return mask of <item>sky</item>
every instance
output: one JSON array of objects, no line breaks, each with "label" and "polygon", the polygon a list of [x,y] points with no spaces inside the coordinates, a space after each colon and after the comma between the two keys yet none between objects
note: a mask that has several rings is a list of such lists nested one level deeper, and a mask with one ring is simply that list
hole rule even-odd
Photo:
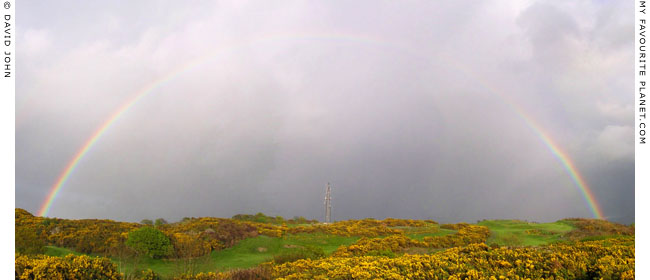
[{"label": "sky", "polygon": [[172,222],[185,217],[229,217],[240,213],[297,216],[323,220],[326,183],[332,183],[332,216],[334,220],[389,217],[473,222],[483,219],[517,219],[544,222],[570,217],[593,217],[586,200],[561,161],[538,135],[541,131],[565,153],[585,181],[606,219],[623,223],[634,222],[633,63],[633,3],[629,1],[494,1],[471,3],[463,1],[196,1],[26,1],[17,3],[16,148],[16,206],[37,214],[68,164],[102,125],[139,93],[145,94],[110,125],[81,159],[53,201],[47,216],[65,218],[103,218],[127,221],[162,218]]}]

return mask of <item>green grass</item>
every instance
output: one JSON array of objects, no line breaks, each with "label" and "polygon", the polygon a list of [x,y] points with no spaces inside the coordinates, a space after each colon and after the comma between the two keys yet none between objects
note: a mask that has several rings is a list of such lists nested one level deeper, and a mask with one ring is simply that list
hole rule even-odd
[{"label": "green grass", "polygon": [[[494,243],[505,246],[537,246],[560,241],[563,234],[574,229],[568,222],[561,221],[550,223],[532,223],[514,220],[491,220],[478,223],[478,225],[486,226],[491,230],[491,235],[487,241],[488,245]],[[534,232],[525,232],[531,230]]]},{"label": "green grass", "polygon": [[[263,262],[271,260],[273,256],[288,252],[307,245],[321,248],[327,256],[341,246],[353,244],[361,237],[348,237],[318,233],[311,234],[303,233],[300,234],[291,234],[281,238],[260,235],[256,237],[243,240],[234,246],[220,251],[213,251],[207,259],[197,266],[198,270],[203,272],[214,271],[223,271],[238,268],[246,268],[253,267]],[[178,261],[146,258],[141,258],[137,266],[141,269],[150,269],[163,276],[170,276],[178,273],[181,265]],[[409,228],[403,228],[409,237],[421,240],[427,236],[438,236],[455,233],[455,230],[440,229],[438,225],[432,225],[430,230],[414,228],[414,233],[410,233]],[[48,246],[46,254],[53,256],[64,256],[70,253],[80,255],[80,254],[70,249]],[[133,267],[133,262],[125,261],[120,262],[117,258],[112,258],[113,262],[118,264],[120,271],[129,270]]]},{"label": "green grass", "polygon": [[[299,248],[299,246],[303,246],[308,245],[321,248],[328,255],[335,251],[339,246],[352,244],[357,241],[360,237],[347,237],[317,233],[315,234],[303,234],[289,235],[282,238],[270,237],[261,235],[256,237],[243,240],[234,246],[220,251],[213,251],[208,258],[198,264],[197,268],[199,272],[222,271],[238,268],[246,268],[253,267],[263,262],[271,260],[273,256]],[[159,259],[154,259],[145,257],[138,260],[137,266],[141,270],[150,269],[164,277],[168,277],[178,273],[182,265],[179,261]],[[69,249],[52,246],[47,246],[46,254],[52,256],[64,256],[68,254],[83,255]],[[131,270],[134,265],[133,261],[124,261],[120,262],[116,257],[111,260],[118,265],[120,271]]]},{"label": "green grass", "polygon": [[442,236],[455,233],[458,231],[453,230],[440,228],[440,225],[436,224],[428,226],[424,229],[420,228],[403,228],[406,235],[410,238],[422,241],[424,237],[431,236]]},{"label": "green grass", "polygon": [[360,237],[346,237],[322,234],[297,234],[295,235],[289,235],[283,238],[277,238],[265,236],[261,236],[246,239],[234,246],[220,251],[214,251],[211,255],[211,262],[215,265],[216,269],[225,270],[236,268],[244,268],[251,267],[263,262],[270,260],[276,255],[293,250],[295,247],[308,245],[321,248],[328,255],[335,251],[340,245],[348,245],[354,243]]},{"label": "green grass", "polygon": [[[256,237],[243,240],[234,246],[220,251],[214,251],[197,267],[198,271],[223,271],[238,268],[246,268],[253,267],[263,262],[271,260],[273,256],[288,252],[307,245],[320,248],[328,255],[343,245],[349,245],[357,241],[360,237],[345,237],[320,233],[310,234],[302,233],[278,238],[261,235]],[[507,246],[537,246],[559,241],[563,234],[574,229],[570,223],[563,221],[551,223],[531,223],[513,220],[491,220],[477,223],[490,228],[491,236],[486,243],[490,244],[494,243]],[[160,260],[148,258],[144,258],[139,261],[138,267],[142,270],[150,269],[166,278],[180,272],[181,262],[172,260]],[[456,233],[456,230],[442,229],[437,225],[431,225],[426,228],[402,228],[407,236],[414,239],[421,240],[427,236],[439,236]],[[64,256],[68,254],[81,255],[73,250],[51,246],[47,246],[46,254],[52,256]],[[121,271],[134,266],[132,262],[124,262],[120,264],[118,259],[113,258],[114,262],[120,266]],[[436,250],[417,250],[409,253],[429,253]]]},{"label": "green grass", "polygon": [[44,254],[50,256],[63,257],[69,254],[78,255],[82,255],[82,253],[79,253],[69,249],[53,246],[46,246],[46,249]]}]

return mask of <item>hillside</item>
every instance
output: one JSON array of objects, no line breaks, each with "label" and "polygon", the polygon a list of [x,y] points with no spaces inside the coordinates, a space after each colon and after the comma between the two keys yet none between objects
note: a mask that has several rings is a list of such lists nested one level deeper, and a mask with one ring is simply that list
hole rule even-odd
[{"label": "hillside", "polygon": [[[531,278],[634,279],[634,227],[599,220],[583,219],[566,219],[551,223],[535,223],[511,220],[492,220],[471,224],[439,224],[432,220],[372,219],[341,221],[329,224],[322,224],[302,218],[287,219],[262,215],[237,215],[230,219],[205,217],[201,218],[186,218],[179,222],[148,225],[107,220],[73,220],[36,217],[22,209],[16,209],[16,279],[33,279],[53,273],[77,273],[71,278],[124,279],[314,279],[366,279],[383,278],[404,279],[459,278],[486,279],[499,276]],[[147,242],[135,242],[141,232]]]}]

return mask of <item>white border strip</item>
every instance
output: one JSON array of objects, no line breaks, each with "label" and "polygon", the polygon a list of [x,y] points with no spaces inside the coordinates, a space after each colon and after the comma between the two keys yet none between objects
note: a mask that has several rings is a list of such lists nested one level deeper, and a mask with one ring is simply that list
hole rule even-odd
[{"label": "white border strip", "polygon": [[1,209],[2,235],[4,240],[0,243],[0,254],[2,258],[0,268],[0,276],[13,277],[15,266],[14,254],[15,250],[15,220],[14,216],[15,200],[15,86],[16,62],[15,41],[16,37],[15,18],[15,0],[3,0],[1,9],[2,23],[2,34],[0,48],[2,59],[0,75],[0,131],[1,135],[0,142],[0,185],[2,189],[2,195],[0,199]]},{"label": "white border strip", "polygon": [[647,188],[650,184],[650,174],[649,153],[650,137],[646,132],[650,131],[649,120],[645,111],[648,105],[646,98],[650,92],[650,50],[650,35],[648,17],[650,10],[650,1],[636,0],[634,13],[635,43],[635,61],[634,66],[635,84],[634,88],[635,102],[635,133],[634,137],[635,145],[635,227],[636,231],[635,258],[635,269],[636,279],[650,279],[649,252],[649,241],[644,238],[648,236],[649,220],[650,207],[647,202],[649,192]]}]

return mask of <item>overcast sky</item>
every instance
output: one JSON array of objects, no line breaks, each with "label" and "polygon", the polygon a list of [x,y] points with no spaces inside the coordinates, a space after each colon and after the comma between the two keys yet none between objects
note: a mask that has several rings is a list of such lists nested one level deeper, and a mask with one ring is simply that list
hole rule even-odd
[{"label": "overcast sky", "polygon": [[513,107],[522,111],[568,155],[591,188],[607,219],[628,223],[634,221],[633,64],[633,1],[552,1],[397,1],[189,1],[24,1],[17,3],[16,150],[16,206],[36,214],[61,173],[97,129],[143,88],[182,68],[129,109],[105,132],[78,165],[52,205],[49,216],[67,218],[107,218],[128,221],[162,217],[172,222],[186,216],[228,217],[242,212],[323,219],[325,185],[331,181],[334,220],[371,217],[426,218],[448,222],[503,218],[548,221],[569,217],[593,217],[583,196],[560,161]]}]

